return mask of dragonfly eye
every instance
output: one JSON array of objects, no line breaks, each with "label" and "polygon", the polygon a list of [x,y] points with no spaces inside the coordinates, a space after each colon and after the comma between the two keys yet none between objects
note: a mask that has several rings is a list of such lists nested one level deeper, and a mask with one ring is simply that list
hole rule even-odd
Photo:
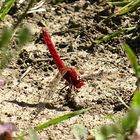
[{"label": "dragonfly eye", "polygon": [[78,79],[75,85],[76,88],[81,88],[84,84],[84,82],[81,78],[79,81]]}]

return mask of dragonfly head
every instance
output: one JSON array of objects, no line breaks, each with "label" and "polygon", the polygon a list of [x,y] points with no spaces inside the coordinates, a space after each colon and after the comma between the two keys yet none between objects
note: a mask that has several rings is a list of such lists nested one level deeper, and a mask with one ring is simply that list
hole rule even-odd
[{"label": "dragonfly head", "polygon": [[80,88],[84,85],[84,81],[81,79],[80,79],[76,81],[74,85],[76,88]]},{"label": "dragonfly head", "polygon": [[62,74],[64,79],[66,79],[70,86],[71,85],[72,85],[77,88],[81,88],[84,84],[84,81],[81,79],[79,79],[77,73],[75,69],[70,67],[66,67],[66,68],[61,70],[61,74]]}]

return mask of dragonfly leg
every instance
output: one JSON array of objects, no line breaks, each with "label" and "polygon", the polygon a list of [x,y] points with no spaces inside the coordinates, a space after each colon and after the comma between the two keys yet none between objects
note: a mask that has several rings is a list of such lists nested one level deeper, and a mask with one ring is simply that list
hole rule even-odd
[{"label": "dragonfly leg", "polygon": [[60,89],[59,93],[63,91],[68,85],[66,85],[61,89]]}]

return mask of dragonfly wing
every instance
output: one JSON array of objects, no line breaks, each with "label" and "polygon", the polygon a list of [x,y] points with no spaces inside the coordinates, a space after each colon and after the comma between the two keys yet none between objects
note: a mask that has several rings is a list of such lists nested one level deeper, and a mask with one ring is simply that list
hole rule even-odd
[{"label": "dragonfly wing", "polygon": [[58,72],[55,76],[50,82],[49,85],[49,89],[47,93],[47,98],[46,96],[45,100],[51,100],[53,97],[53,95],[56,90],[58,83],[62,77],[60,73]]}]

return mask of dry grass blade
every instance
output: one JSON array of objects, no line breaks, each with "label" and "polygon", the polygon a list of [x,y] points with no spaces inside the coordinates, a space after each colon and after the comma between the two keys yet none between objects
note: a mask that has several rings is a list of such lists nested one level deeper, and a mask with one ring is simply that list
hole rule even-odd
[{"label": "dry grass blade", "polygon": [[117,97],[122,104],[128,109],[130,109],[130,108],[119,95],[116,94]]},{"label": "dry grass blade", "polygon": [[32,68],[31,67],[30,65],[27,69],[22,75],[19,79],[19,82],[30,72]]},{"label": "dry grass blade", "polygon": [[38,3],[26,13],[30,14],[28,13],[41,12],[45,12],[47,10],[44,8],[40,8],[44,5],[45,1],[43,0]]},{"label": "dry grass blade", "polygon": [[38,8],[40,9],[31,10],[26,13],[30,14],[29,13],[41,12],[43,12],[47,11],[43,8]]},{"label": "dry grass blade", "polygon": [[34,10],[42,7],[45,2],[44,0],[43,0],[38,3],[32,8],[30,9]]}]

